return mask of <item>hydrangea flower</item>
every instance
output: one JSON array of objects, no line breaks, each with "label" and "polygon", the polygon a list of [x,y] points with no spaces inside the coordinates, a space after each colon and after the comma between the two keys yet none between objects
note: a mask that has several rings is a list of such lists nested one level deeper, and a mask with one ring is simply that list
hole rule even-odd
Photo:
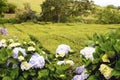
[{"label": "hydrangea flower", "polygon": [[11,43],[8,47],[9,49],[17,47],[21,45],[19,42],[15,42],[17,43]]},{"label": "hydrangea flower", "polygon": [[83,80],[88,79],[86,78],[90,75],[83,73],[80,75],[75,75],[72,80]]},{"label": "hydrangea flower", "polygon": [[31,58],[30,57],[29,63],[32,68],[40,68],[40,69],[44,67],[45,66],[45,62],[44,57],[39,55],[38,53],[34,53]]},{"label": "hydrangea flower", "polygon": [[62,44],[58,46],[56,50],[56,54],[57,52],[58,54],[63,53],[68,54],[70,50],[70,46],[69,46],[65,44]]},{"label": "hydrangea flower", "polygon": [[110,60],[108,58],[107,54],[104,54],[102,57],[102,61],[105,62],[110,62]]},{"label": "hydrangea flower", "polygon": [[58,60],[57,65],[67,64],[73,66],[74,64],[75,63],[71,60],[65,60],[63,61],[59,61]]},{"label": "hydrangea flower", "polygon": [[62,44],[58,46],[56,50],[56,54],[57,52],[56,57],[63,57],[70,52],[71,49],[69,48],[71,47],[65,44]]},{"label": "hydrangea flower", "polygon": [[80,75],[82,73],[86,70],[85,67],[85,65],[83,65],[81,66],[76,68],[76,74]]},{"label": "hydrangea flower", "polygon": [[37,45],[34,43],[36,42],[31,41],[27,43],[30,45],[33,46]]},{"label": "hydrangea flower", "polygon": [[113,69],[107,65],[105,64],[101,64],[99,69],[102,74],[103,74],[106,79],[110,79],[112,77],[112,73]]},{"label": "hydrangea flower", "polygon": [[8,32],[7,28],[0,28],[0,33],[4,35],[5,36],[9,35],[8,34]]},{"label": "hydrangea flower", "polygon": [[93,53],[95,52],[95,48],[91,47],[86,47],[80,51],[80,54],[84,55],[86,59],[89,59],[94,60]]},{"label": "hydrangea flower", "polygon": [[22,71],[27,70],[29,70],[31,68],[29,63],[26,61],[25,61],[21,63],[21,67]]},{"label": "hydrangea flower", "polygon": [[19,56],[18,59],[19,61],[23,61],[25,58],[23,56]]},{"label": "hydrangea flower", "polygon": [[74,76],[72,80],[84,80],[88,78],[89,74],[87,74],[87,70],[85,69],[85,65],[83,65],[81,66],[76,68],[76,74],[78,74]]},{"label": "hydrangea flower", "polygon": [[65,64],[65,61],[59,61],[58,60],[57,65],[60,65]]},{"label": "hydrangea flower", "polygon": [[71,60],[66,60],[65,63],[66,64],[73,66],[74,64],[75,63]]},{"label": "hydrangea flower", "polygon": [[28,51],[35,51],[36,50],[33,46],[29,46],[31,47],[28,47]]},{"label": "hydrangea flower", "polygon": [[14,40],[12,39],[8,39],[9,44],[10,43],[14,43]]},{"label": "hydrangea flower", "polygon": [[7,40],[3,39],[1,40],[0,41],[0,48],[3,47],[7,47],[6,41]]},{"label": "hydrangea flower", "polygon": [[13,49],[13,58],[18,58],[18,53],[21,52],[25,58],[26,54],[27,56],[25,49],[24,49],[20,47],[17,47]]}]

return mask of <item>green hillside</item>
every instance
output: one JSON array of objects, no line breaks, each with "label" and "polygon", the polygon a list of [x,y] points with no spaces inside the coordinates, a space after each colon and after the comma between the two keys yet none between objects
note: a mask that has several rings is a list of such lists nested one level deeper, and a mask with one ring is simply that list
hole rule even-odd
[{"label": "green hillside", "polygon": [[24,8],[23,4],[25,3],[29,3],[31,7],[34,11],[40,12],[41,11],[40,6],[40,4],[45,0],[6,0],[10,3],[16,4],[15,5],[19,8],[17,9],[21,9]]}]

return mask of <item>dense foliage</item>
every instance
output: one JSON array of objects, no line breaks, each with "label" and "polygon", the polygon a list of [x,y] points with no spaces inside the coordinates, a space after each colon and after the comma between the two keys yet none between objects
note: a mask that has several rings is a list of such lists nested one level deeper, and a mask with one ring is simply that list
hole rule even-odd
[{"label": "dense foliage", "polygon": [[[59,47],[58,51],[54,54],[50,53],[44,48],[42,46],[39,41],[34,36],[30,35],[30,39],[32,40],[25,42],[27,41],[21,41],[17,39],[10,39],[6,40],[4,39],[0,40],[0,71],[1,69],[0,75],[0,79],[3,80],[57,80],[62,80],[71,79],[73,74],[73,70],[72,67],[74,64],[75,63],[71,60],[69,60],[69,56],[73,54],[70,54],[70,47],[66,45],[63,45]],[[69,77],[69,78],[67,77],[68,75]],[[64,50],[62,49],[65,48]],[[61,55],[63,55],[64,53],[64,56]],[[64,52],[65,50],[65,53]]]},{"label": "dense foliage", "polygon": [[41,20],[45,21],[60,22],[67,22],[67,19],[69,19],[69,17],[80,16],[81,14],[85,14],[86,9],[87,10],[90,10],[91,8],[92,2],[91,2],[88,0],[47,0],[44,2],[43,3],[41,6],[42,8],[41,17],[42,15]]},{"label": "dense foliage", "polygon": [[4,16],[3,15],[4,10],[5,11],[6,4],[6,0],[0,0],[0,17]]},{"label": "dense foliage", "polygon": [[119,24],[120,22],[120,11],[113,8],[110,8],[108,5],[107,7],[99,11],[97,15],[98,20],[97,21],[98,23],[107,24]]},{"label": "dense foliage", "polygon": [[[93,52],[93,57],[89,55],[91,54],[92,56],[92,53],[90,53],[91,51],[92,50],[88,49],[90,52],[86,51],[90,54],[84,54],[83,60],[82,58],[84,64],[87,71],[87,75],[88,73],[89,75],[87,79],[88,80],[119,80],[120,78],[120,66],[119,68],[120,64],[120,46],[119,48],[120,44],[120,29],[118,29],[113,31],[112,31],[108,33],[105,35],[95,34],[93,37],[92,41],[91,43],[93,47],[94,45],[95,51],[96,52]],[[80,52],[83,53],[83,51]],[[84,53],[86,53],[85,51]]]}]

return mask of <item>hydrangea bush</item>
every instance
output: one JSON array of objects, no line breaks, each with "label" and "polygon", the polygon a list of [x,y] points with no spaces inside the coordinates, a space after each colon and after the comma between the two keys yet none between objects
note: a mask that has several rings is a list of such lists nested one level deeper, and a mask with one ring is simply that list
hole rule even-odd
[{"label": "hydrangea bush", "polygon": [[[31,40],[27,41],[21,41],[17,39],[4,39],[0,40],[0,80],[65,80],[69,79],[70,80],[72,78],[73,72],[72,73],[73,69],[74,63],[73,61],[69,59],[69,55],[72,55],[73,51],[71,52],[70,46],[66,45],[65,44],[60,47],[59,46],[59,50],[57,53],[58,48],[56,49],[56,53],[50,53],[49,51],[42,47],[42,46],[39,41],[34,37],[30,35]],[[64,55],[64,57],[59,55],[59,51],[66,55]],[[66,47],[64,50],[63,47]],[[56,58],[56,54],[58,55]],[[61,50],[63,51],[60,51]],[[70,77],[67,77],[68,76]]]},{"label": "hydrangea bush", "polygon": [[[82,73],[80,72],[82,72],[81,69],[82,68],[75,68],[78,70],[81,70],[76,73],[81,73],[81,74],[76,74],[73,78],[73,80],[85,80],[85,79],[88,80],[120,80],[120,29],[118,29],[116,30],[111,31],[104,35],[98,34],[94,34],[92,39],[91,40],[91,45],[88,45],[88,47],[86,47],[82,50],[80,52],[83,63],[85,67],[86,73],[82,78],[81,79]],[[86,79],[86,76],[87,73],[88,75]],[[84,79],[83,78],[84,76]]]}]

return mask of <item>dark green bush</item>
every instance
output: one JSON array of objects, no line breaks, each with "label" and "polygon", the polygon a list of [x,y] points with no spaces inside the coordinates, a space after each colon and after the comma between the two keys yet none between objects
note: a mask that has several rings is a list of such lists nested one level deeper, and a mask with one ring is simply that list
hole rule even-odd
[{"label": "dark green bush", "polygon": [[6,8],[5,14],[6,13],[15,13],[16,7],[17,9],[16,5],[9,3],[7,3]]},{"label": "dark green bush", "polygon": [[120,22],[120,16],[119,11],[118,11],[115,9],[106,8],[104,9],[99,12],[98,11],[97,18],[97,23],[108,24],[119,24]]}]

